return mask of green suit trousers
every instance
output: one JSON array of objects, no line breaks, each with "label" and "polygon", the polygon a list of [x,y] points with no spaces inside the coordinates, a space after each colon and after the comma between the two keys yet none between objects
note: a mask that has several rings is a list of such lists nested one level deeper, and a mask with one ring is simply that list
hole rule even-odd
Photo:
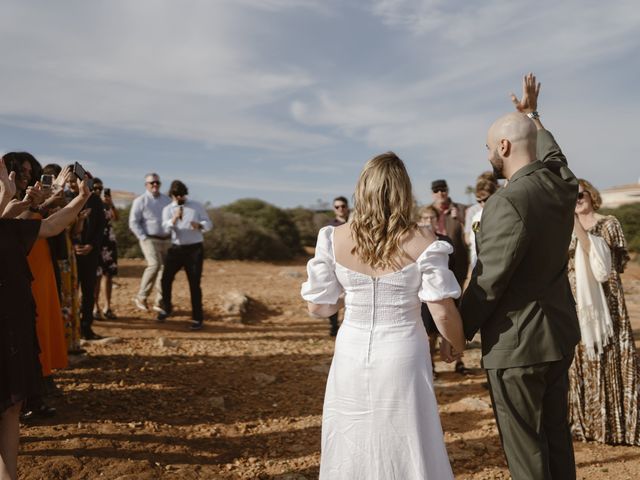
[{"label": "green suit trousers", "polygon": [[513,480],[575,480],[576,476],[572,439],[568,419],[568,370],[573,358],[572,354],[563,359],[529,366],[487,370],[493,406],[502,444]]}]

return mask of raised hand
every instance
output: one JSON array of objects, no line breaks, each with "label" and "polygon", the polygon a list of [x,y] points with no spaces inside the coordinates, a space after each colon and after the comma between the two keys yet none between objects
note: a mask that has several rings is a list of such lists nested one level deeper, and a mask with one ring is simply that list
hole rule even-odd
[{"label": "raised hand", "polygon": [[54,189],[58,186],[58,189],[64,189],[65,184],[68,182],[73,174],[73,165],[66,165],[62,170],[56,178],[53,183]]},{"label": "raised hand", "polygon": [[8,172],[5,164],[3,159],[0,157],[0,192],[2,192],[2,195],[10,199],[14,196],[16,192],[15,177],[15,172]]},{"label": "raised hand", "polygon": [[536,78],[532,72],[523,77],[522,90],[523,88],[522,98],[519,100],[515,94],[511,92],[511,100],[518,111],[526,114],[537,110],[537,100],[539,95],[541,83],[536,83]]}]

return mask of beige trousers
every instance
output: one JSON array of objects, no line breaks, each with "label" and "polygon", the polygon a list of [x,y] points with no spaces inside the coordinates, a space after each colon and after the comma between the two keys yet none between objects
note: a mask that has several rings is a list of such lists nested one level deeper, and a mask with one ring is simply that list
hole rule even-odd
[{"label": "beige trousers", "polygon": [[147,264],[142,276],[138,298],[142,301],[146,301],[155,285],[156,299],[153,305],[161,306],[162,299],[161,280],[164,264],[167,252],[171,245],[171,240],[167,239],[163,240],[159,239],[147,238],[139,242]]}]

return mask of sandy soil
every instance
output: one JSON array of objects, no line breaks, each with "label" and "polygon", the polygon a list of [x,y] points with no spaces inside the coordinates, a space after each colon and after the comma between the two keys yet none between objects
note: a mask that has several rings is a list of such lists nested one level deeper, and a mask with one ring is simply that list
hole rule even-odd
[{"label": "sandy soil", "polygon": [[[96,323],[96,332],[120,339],[117,343],[88,345],[88,355],[56,376],[63,395],[51,400],[59,410],[56,418],[23,428],[20,459],[20,479],[281,479],[296,480],[318,478],[321,413],[325,381],[333,347],[326,322],[310,319],[298,294],[304,271],[303,261],[281,265],[247,262],[206,262],[203,284],[208,324],[203,332],[188,332],[188,287],[181,273],[175,287],[178,313],[165,324],[157,325],[151,315],[134,310],[131,300],[144,267],[140,261],[123,260],[114,303],[119,320]],[[473,348],[466,353],[468,366],[474,367],[474,374],[466,377],[453,373],[450,365],[437,363],[439,374],[436,385],[447,446],[457,479],[509,479],[479,362],[479,349]],[[579,479],[634,479],[640,477],[640,448],[575,443]],[[634,264],[625,275],[625,288],[637,338],[640,339],[640,265]],[[223,314],[222,306],[225,293],[236,288],[251,297],[247,324],[241,324],[236,317]]]}]

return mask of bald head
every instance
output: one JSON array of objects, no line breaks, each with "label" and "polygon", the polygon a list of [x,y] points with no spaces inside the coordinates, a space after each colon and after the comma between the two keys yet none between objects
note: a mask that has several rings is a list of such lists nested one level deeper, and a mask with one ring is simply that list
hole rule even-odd
[{"label": "bald head", "polygon": [[514,112],[499,117],[490,127],[487,137],[487,144],[490,154],[490,160],[496,174],[500,173],[499,177],[510,178],[510,175],[526,164],[536,160],[536,148],[537,130],[532,120],[522,113]]},{"label": "bald head", "polygon": [[537,132],[535,125],[526,115],[518,112],[512,112],[501,117],[493,123],[489,130],[488,135],[490,142],[496,144],[505,138],[513,144],[531,144],[535,147]]}]

